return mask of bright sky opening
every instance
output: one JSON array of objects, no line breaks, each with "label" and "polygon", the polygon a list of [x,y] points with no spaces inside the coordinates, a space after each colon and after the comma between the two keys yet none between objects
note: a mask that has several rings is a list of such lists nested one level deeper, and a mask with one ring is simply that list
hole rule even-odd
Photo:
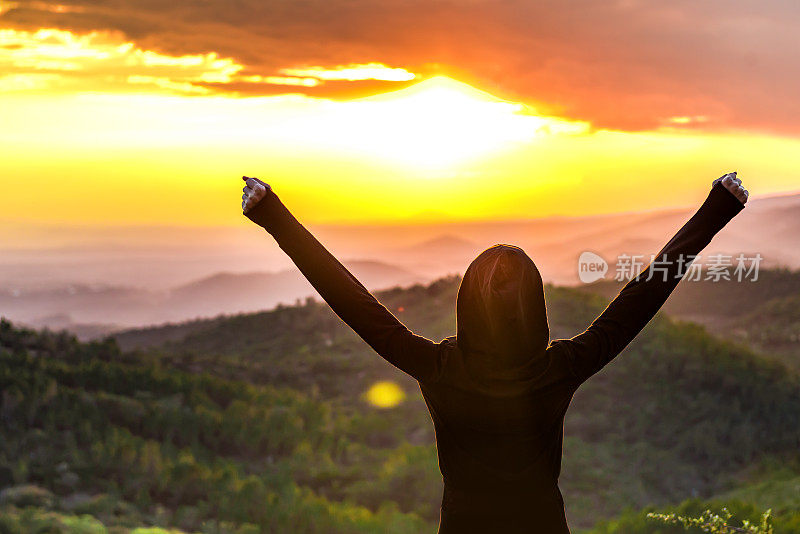
[{"label": "bright sky opening", "polygon": [[[269,182],[299,218],[312,223],[419,222],[425,220],[518,219],[557,215],[582,215],[688,205],[700,198],[712,178],[736,169],[757,195],[799,189],[800,141],[793,135],[743,128],[712,129],[715,109],[710,105],[707,113],[685,113],[679,105],[652,127],[632,130],[599,126],[590,118],[564,112],[564,106],[541,99],[512,99],[446,75],[408,65],[365,60],[362,55],[342,63],[300,62],[262,71],[242,60],[209,50],[180,54],[151,49],[117,30],[80,32],[52,27],[21,29],[0,27],[0,212],[6,221],[35,220],[42,223],[222,225],[244,224],[239,207],[240,175],[256,175]],[[43,13],[81,13],[92,8],[43,3],[32,6]],[[367,95],[334,96],[356,83]],[[4,3],[0,13],[14,13],[14,4]]]}]

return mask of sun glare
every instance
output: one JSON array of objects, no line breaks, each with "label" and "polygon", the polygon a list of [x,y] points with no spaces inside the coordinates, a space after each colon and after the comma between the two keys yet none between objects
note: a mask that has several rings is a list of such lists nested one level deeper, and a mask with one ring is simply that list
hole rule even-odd
[{"label": "sun glare", "polygon": [[[445,76],[429,78],[398,90],[356,100],[340,101],[303,95],[303,89],[323,86],[328,82],[365,81],[408,82],[417,78],[414,72],[376,62],[284,68],[271,75],[244,74],[245,65],[216,53],[174,56],[142,48],[118,34],[106,32],[75,33],[51,28],[34,31],[0,30],[0,82],[0,93],[26,95],[77,97],[68,105],[80,119],[63,121],[74,125],[71,139],[86,138],[128,146],[155,141],[164,146],[177,143],[218,145],[234,141],[242,145],[255,141],[275,147],[301,147],[327,153],[402,166],[429,176],[445,173],[466,162],[546,135],[583,133],[589,129],[587,123],[539,115],[521,103],[507,101]],[[242,97],[235,91],[225,94],[224,87],[235,82],[267,86],[274,83],[298,90],[291,95]],[[100,122],[111,116],[121,117],[127,128],[100,131],[84,117],[97,117]],[[197,128],[198,121],[208,124],[208,128]],[[68,113],[59,105],[61,115]]]},{"label": "sun glare", "polygon": [[330,102],[312,116],[297,118],[283,125],[283,134],[310,143],[355,153],[365,157],[386,159],[416,167],[439,168],[448,166],[542,136],[556,134],[574,134],[586,132],[590,126],[586,123],[536,115],[522,104],[504,101],[461,82],[442,76],[429,79],[402,90],[347,102]]}]

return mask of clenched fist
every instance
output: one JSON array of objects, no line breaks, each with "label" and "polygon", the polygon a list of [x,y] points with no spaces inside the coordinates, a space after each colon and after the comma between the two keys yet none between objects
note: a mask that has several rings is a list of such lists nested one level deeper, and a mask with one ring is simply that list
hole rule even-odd
[{"label": "clenched fist", "polygon": [[256,178],[252,177],[242,176],[242,179],[246,182],[246,186],[243,188],[242,203],[242,209],[245,214],[256,205],[266,194],[271,188],[268,184]]},{"label": "clenched fist", "polygon": [[742,186],[741,181],[737,176],[736,172],[731,173],[728,173],[718,178],[712,182],[712,187],[719,182],[739,200],[744,205],[747,201],[750,193]]}]

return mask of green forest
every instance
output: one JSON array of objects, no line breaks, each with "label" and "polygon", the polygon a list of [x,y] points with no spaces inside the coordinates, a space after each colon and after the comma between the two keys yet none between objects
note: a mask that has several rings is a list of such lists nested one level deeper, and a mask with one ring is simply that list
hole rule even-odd
[{"label": "green forest", "polygon": [[[37,533],[435,533],[442,490],[431,421],[415,381],[382,360],[323,303],[308,299],[259,313],[233,315],[126,331],[99,341],[82,343],[69,333],[29,330],[4,319],[0,323],[0,534]],[[775,533],[800,533],[800,367],[795,360],[800,312],[800,272],[768,271],[758,283],[769,297],[750,302],[748,316],[723,287],[703,296],[703,312],[720,320],[705,325],[661,313],[618,358],[578,390],[566,419],[561,484],[572,532],[601,534],[686,532],[683,526],[655,521],[650,512],[699,516],[705,510],[727,508],[737,521],[757,521],[770,509]],[[455,332],[455,298],[460,278],[454,275],[428,284],[380,291],[376,296],[412,330],[437,341]],[[546,293],[552,338],[570,337],[582,331],[607,304],[613,286],[585,290],[547,286]],[[374,404],[369,394],[374,385],[395,384],[402,392],[389,407]],[[678,296],[670,312],[680,318],[686,296]],[[737,335],[724,336],[718,326],[733,324]]]}]

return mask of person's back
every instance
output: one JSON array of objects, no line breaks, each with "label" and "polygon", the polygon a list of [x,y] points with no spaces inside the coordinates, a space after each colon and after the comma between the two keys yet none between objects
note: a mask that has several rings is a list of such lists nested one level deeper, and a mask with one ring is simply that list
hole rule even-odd
[{"label": "person's back", "polygon": [[573,391],[561,358],[548,348],[549,336],[542,279],[535,265],[522,249],[509,245],[496,245],[484,251],[470,264],[461,281],[456,302],[457,335],[449,338],[441,372],[437,379],[420,382],[420,388],[434,422],[440,466],[444,483],[441,530],[450,531],[479,530],[490,526],[510,532],[519,525],[529,532],[534,517],[539,525],[548,525],[547,532],[560,532],[566,524],[563,506],[557,484],[560,468],[563,419]]},{"label": "person's back", "polygon": [[502,397],[466,390],[450,384],[438,384],[429,386],[421,385],[421,390],[434,422],[439,462],[444,484],[441,531],[465,532],[489,532],[488,527],[501,528],[503,532],[530,531],[533,521],[548,532],[566,532],[563,502],[557,485],[561,462],[563,418],[571,397],[571,390],[563,384]]},{"label": "person's back", "polygon": [[338,316],[385,359],[417,380],[434,423],[439,461],[444,483],[439,533],[540,532],[550,534],[569,533],[559,486],[564,415],[577,388],[619,354],[657,312],[698,254],[733,216],[743,209],[747,194],[734,174],[716,179],[705,203],[656,256],[644,271],[629,281],[620,293],[584,332],[572,338],[550,342],[542,280],[532,260],[518,247],[496,244],[474,259],[461,281],[456,306],[457,334],[437,343],[411,332],[371,295],[287,210],[266,183],[248,177],[242,205],[245,215],[269,232]]}]

